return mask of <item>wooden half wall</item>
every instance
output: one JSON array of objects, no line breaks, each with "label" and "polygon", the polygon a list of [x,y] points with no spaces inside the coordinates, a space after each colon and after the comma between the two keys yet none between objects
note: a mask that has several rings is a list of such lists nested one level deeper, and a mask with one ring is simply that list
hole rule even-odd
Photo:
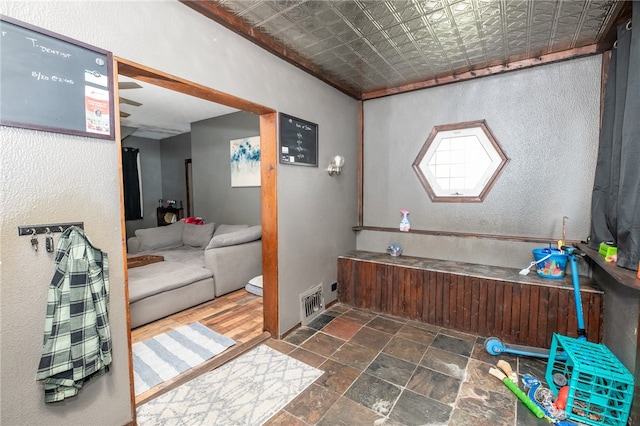
[{"label": "wooden half wall", "polygon": [[[554,332],[577,338],[577,318],[572,286],[570,276],[559,280],[539,278],[533,270],[527,276],[519,275],[519,270],[403,256],[395,258],[385,254],[365,252],[357,252],[338,258],[338,300],[350,306],[422,322],[484,337],[499,337],[503,342],[549,348]],[[602,342],[602,328],[603,292],[596,288],[591,279],[581,278],[581,297],[588,340],[594,342]]]}]

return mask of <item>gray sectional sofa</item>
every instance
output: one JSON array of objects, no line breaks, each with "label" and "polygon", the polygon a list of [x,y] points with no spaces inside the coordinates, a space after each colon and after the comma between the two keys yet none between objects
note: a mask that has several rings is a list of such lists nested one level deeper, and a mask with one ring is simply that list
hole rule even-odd
[{"label": "gray sectional sofa", "polygon": [[127,240],[128,257],[151,255],[164,256],[164,261],[128,269],[128,275],[131,328],[137,327],[242,288],[253,278],[262,274],[262,247],[260,226],[214,224],[194,225],[179,221],[168,226],[136,230],[135,236]]}]

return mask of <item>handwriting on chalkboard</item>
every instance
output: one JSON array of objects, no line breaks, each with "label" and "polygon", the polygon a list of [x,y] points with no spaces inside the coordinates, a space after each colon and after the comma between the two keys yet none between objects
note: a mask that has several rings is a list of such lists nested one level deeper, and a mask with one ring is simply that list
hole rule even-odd
[{"label": "handwriting on chalkboard", "polygon": [[25,37],[32,42],[32,47],[39,49],[41,53],[45,53],[59,56],[63,58],[68,58],[72,56],[71,53],[67,53],[38,44],[38,39],[33,38],[29,37]]},{"label": "handwriting on chalkboard", "polygon": [[4,125],[108,139],[115,139],[114,116],[112,56],[109,52],[5,16],[0,15],[0,96],[0,124]]},{"label": "handwriting on chalkboard", "polygon": [[281,113],[280,116],[280,162],[286,164],[290,164],[310,166],[317,166],[317,154],[318,128],[317,124],[312,123]]},{"label": "handwriting on chalkboard", "polygon": [[36,80],[40,80],[49,81],[57,83],[64,83],[73,85],[74,83],[73,79],[61,77],[54,75],[49,76],[42,73],[43,72],[32,71],[32,77],[36,78]]}]

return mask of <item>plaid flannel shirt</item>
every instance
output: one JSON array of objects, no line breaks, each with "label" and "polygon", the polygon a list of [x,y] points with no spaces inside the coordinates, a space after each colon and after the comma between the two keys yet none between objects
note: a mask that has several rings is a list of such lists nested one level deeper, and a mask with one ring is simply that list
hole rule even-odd
[{"label": "plaid flannel shirt", "polygon": [[43,381],[45,393],[45,402],[56,402],[77,394],[78,390],[89,380],[107,372],[112,359],[111,352],[111,338],[108,317],[109,291],[107,254],[94,247],[80,228],[70,227],[62,234],[58,243],[55,258],[56,268],[49,287],[45,323],[43,352],[35,379]]}]

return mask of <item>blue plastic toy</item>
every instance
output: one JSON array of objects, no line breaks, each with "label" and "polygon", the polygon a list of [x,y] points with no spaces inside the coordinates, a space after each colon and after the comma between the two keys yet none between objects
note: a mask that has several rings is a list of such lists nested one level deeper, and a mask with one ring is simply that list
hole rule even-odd
[{"label": "blue plastic toy", "polygon": [[[549,358],[550,354],[549,349],[541,348],[531,346],[503,343],[498,337],[489,337],[485,342],[485,348],[490,355],[498,355],[504,353],[508,353],[523,356],[530,356],[544,358]],[[563,246],[562,249],[568,255],[571,267],[574,296],[576,307],[576,313],[578,325],[578,339],[586,341],[586,334],[582,304],[580,294],[580,286],[576,256],[584,256],[587,254],[574,247]]]}]

